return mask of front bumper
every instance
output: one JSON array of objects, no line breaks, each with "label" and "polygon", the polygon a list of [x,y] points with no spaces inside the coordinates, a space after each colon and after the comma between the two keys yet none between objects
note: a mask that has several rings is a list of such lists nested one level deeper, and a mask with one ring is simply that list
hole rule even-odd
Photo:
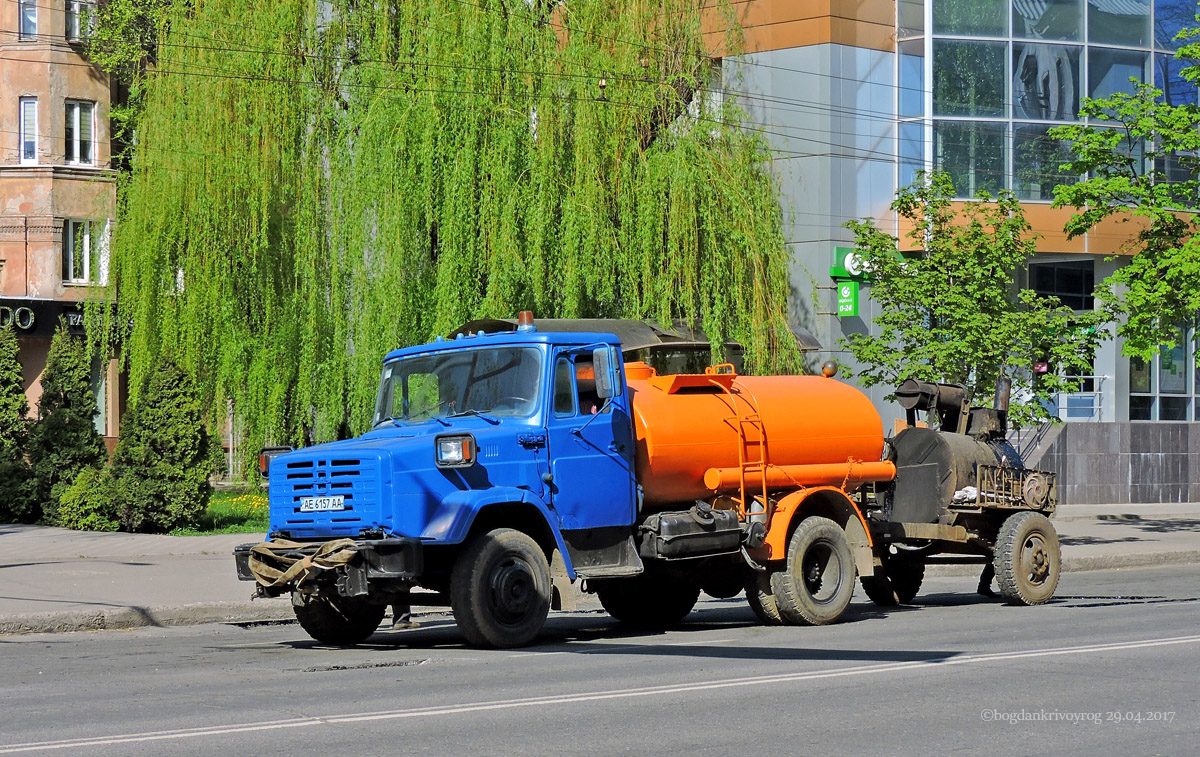
[{"label": "front bumper", "polygon": [[[420,540],[411,538],[354,540],[356,556],[346,564],[337,567],[329,572],[337,576],[338,593],[347,596],[360,596],[369,592],[370,581],[414,579],[421,575],[423,568],[423,550]],[[256,577],[250,568],[251,550],[260,544],[245,544],[235,547],[234,554],[238,580],[255,581]],[[283,554],[292,559],[300,559],[313,556],[325,542],[305,542],[301,546],[289,549]],[[273,587],[269,594],[277,595],[289,587]],[[266,587],[259,586],[260,592]]]}]

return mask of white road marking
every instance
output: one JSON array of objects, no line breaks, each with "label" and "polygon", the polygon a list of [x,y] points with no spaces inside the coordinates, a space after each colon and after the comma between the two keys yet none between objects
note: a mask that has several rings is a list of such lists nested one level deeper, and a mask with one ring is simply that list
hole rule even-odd
[{"label": "white road marking", "polygon": [[1200,634],[1157,639],[964,656],[940,660],[888,663],[797,673],[710,680],[698,682],[559,695],[479,702],[331,716],[268,721],[55,741],[31,742],[0,746],[0,754],[149,742],[218,735],[339,724],[449,715],[540,706],[548,706],[607,700],[757,686],[932,668],[961,666],[1019,659],[1089,654],[1200,643]]}]

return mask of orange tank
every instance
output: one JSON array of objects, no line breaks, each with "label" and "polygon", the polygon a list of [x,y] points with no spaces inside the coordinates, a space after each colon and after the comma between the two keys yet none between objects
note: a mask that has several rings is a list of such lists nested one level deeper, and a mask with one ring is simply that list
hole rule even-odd
[{"label": "orange tank", "polygon": [[[742,479],[738,451],[749,461],[760,460],[763,435],[767,450],[767,488],[774,489],[827,484],[852,486],[869,480],[889,480],[894,477],[894,465],[880,461],[883,444],[882,420],[866,396],[855,388],[829,378],[810,376],[739,377],[731,373],[695,375],[658,375],[645,364],[631,363],[626,367],[637,445],[636,470],[646,504],[660,504],[710,498],[716,493],[738,490]],[[763,469],[751,467],[746,470],[747,486],[762,487]]]}]

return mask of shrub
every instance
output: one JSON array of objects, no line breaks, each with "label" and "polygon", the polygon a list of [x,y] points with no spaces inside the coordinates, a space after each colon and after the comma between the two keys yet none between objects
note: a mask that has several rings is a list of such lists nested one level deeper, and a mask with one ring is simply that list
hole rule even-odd
[{"label": "shrub", "polygon": [[36,521],[41,509],[35,506],[31,471],[25,457],[29,428],[27,416],[28,406],[23,387],[21,366],[18,359],[19,346],[11,327],[0,329],[0,483],[0,521]]},{"label": "shrub", "polygon": [[160,359],[134,407],[126,413],[111,470],[117,517],[123,529],[130,531],[163,532],[195,522],[205,510],[211,491],[208,478],[214,468],[200,403],[190,377],[170,359]]},{"label": "shrub", "polygon": [[105,460],[105,448],[101,437],[94,427],[94,418],[97,409],[90,383],[91,372],[84,343],[68,334],[64,326],[60,324],[53,337],[41,383],[42,391],[37,420],[32,429],[29,451],[33,472],[36,505],[44,522],[57,523],[57,506],[62,494],[75,480],[81,470],[87,467],[97,467]]},{"label": "shrub", "polygon": [[77,530],[96,531],[116,531],[120,526],[115,516],[114,487],[110,469],[84,468],[69,487],[64,490],[59,502],[57,514],[58,522],[63,527]]}]

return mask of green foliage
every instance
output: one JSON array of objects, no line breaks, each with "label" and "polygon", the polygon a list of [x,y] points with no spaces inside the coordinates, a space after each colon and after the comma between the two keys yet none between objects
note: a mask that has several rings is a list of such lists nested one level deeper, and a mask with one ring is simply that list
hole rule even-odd
[{"label": "green foliage", "polygon": [[25,454],[29,429],[27,416],[28,406],[24,391],[21,366],[18,360],[19,347],[12,327],[0,329],[0,483],[0,522],[35,520],[31,473]]},{"label": "green foliage", "polygon": [[265,489],[238,491],[214,491],[209,501],[208,507],[192,526],[173,529],[171,535],[194,535],[240,533],[265,533],[269,526],[269,508]]},{"label": "green foliage", "polygon": [[[249,443],[323,441],[367,429],[382,355],[394,347],[427,341],[469,319],[533,310],[540,317],[623,317],[696,322],[719,344],[733,338],[746,346],[749,366],[760,371],[796,369],[801,362],[786,323],[789,257],[766,144],[737,110],[706,89],[714,73],[700,29],[700,8],[715,9],[712,0],[572,4],[443,0],[350,3],[291,0],[260,6],[215,0],[166,12],[154,66],[147,74],[131,172],[122,185],[111,269],[115,314],[96,304],[90,312],[97,340],[121,336],[133,388],[141,387],[159,350],[168,345],[196,380],[203,404],[216,415],[231,398]],[[737,51],[734,31],[723,49]]]},{"label": "green foliage", "polygon": [[[1014,381],[1010,420],[1017,427],[1048,416],[1042,404],[1056,392],[1077,390],[1076,383],[1063,376],[1087,372],[1096,341],[1097,316],[1093,313],[1076,314],[1056,301],[1015,287],[1015,272],[1035,253],[1035,243],[1019,202],[1007,191],[994,200],[984,193],[956,212],[951,201],[955,193],[949,176],[936,172],[899,191],[891,209],[914,227],[908,238],[919,252],[901,257],[897,238],[879,230],[871,219],[847,223],[856,234],[856,247],[872,280],[870,295],[881,307],[874,320],[880,335],[852,334],[841,342],[865,368],[859,373],[865,385],[895,385],[907,379],[963,384],[975,398],[991,396],[999,375],[1007,375]],[[1034,379],[1033,363],[1044,358],[1057,370]]]},{"label": "green foliage", "polygon": [[93,426],[97,408],[90,384],[91,373],[85,343],[69,335],[65,327],[60,324],[53,337],[41,381],[42,394],[38,407],[38,418],[32,429],[29,446],[29,456],[33,471],[36,501],[40,507],[40,517],[48,523],[56,523],[58,503],[64,490],[71,484],[83,468],[99,466],[105,460],[106,453],[102,438]]},{"label": "green foliage", "polygon": [[90,20],[91,31],[87,39],[89,60],[107,72],[128,82],[137,79],[148,64],[153,62],[159,40],[170,12],[175,4],[170,0],[107,0],[101,9],[92,12]]},{"label": "green foliage", "polygon": [[[1193,105],[1172,106],[1165,103],[1161,91],[1139,83],[1132,94],[1118,93],[1103,99],[1084,99],[1080,114],[1091,122],[1051,128],[1050,136],[1068,142],[1074,159],[1062,169],[1075,174],[1088,173],[1086,181],[1055,187],[1055,205],[1077,208],[1065,229],[1071,237],[1085,233],[1109,217],[1145,219],[1131,224],[1130,238],[1123,251],[1134,256],[1098,287],[1097,293],[1108,319],[1118,322],[1117,335],[1124,338],[1123,354],[1149,359],[1163,346],[1174,347],[1180,339],[1178,325],[1200,319],[1200,241],[1196,240],[1200,194],[1200,109]],[[1182,75],[1194,85],[1200,82],[1200,41],[1183,45],[1175,56],[1188,63]],[[1200,30],[1184,29],[1179,39],[1197,38]]]},{"label": "green foliage", "polygon": [[138,532],[163,532],[193,523],[206,508],[211,489],[208,478],[213,468],[201,406],[190,378],[177,364],[168,358],[157,360],[139,401],[124,415],[121,434],[111,467],[112,489],[115,513],[123,530]]},{"label": "green foliage", "polygon": [[64,490],[60,497],[57,514],[57,521],[60,526],[70,529],[88,531],[117,531],[119,527],[116,517],[114,497],[116,492],[109,467],[101,469],[88,467],[82,470],[69,487]]}]

